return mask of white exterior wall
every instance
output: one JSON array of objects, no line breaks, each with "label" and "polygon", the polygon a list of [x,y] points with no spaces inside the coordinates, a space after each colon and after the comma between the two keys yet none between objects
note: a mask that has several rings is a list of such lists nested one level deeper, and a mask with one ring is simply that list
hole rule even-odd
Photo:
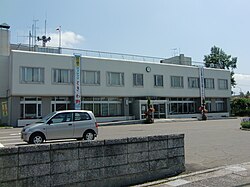
[{"label": "white exterior wall", "polygon": [[[199,71],[198,67],[158,63],[137,62],[98,58],[86,57],[81,57],[81,70],[91,70],[100,71],[101,83],[99,86],[81,85],[81,92],[82,96],[105,97],[103,96],[132,97],[152,96],[165,97],[200,97],[200,92],[199,88],[188,88],[188,77],[199,77]],[[17,51],[12,51],[11,95],[16,96],[73,96],[73,84],[60,85],[52,83],[52,68],[65,69],[73,69],[74,56],[54,54]],[[225,70],[213,69],[211,68],[204,71],[205,78],[214,78],[215,89],[205,89],[205,97],[211,97],[222,98],[231,97],[230,72]],[[45,80],[44,84],[24,84],[20,83],[20,66],[29,67],[41,67],[45,69]],[[107,85],[107,72],[124,72],[124,87],[113,87]],[[171,88],[171,80],[170,76],[183,76],[184,88]],[[144,87],[133,87],[133,73],[139,73],[143,74]],[[154,75],[163,75],[163,81],[164,85],[163,88],[154,87]],[[228,79],[228,90],[218,90],[218,79]],[[151,72],[146,72],[146,67],[151,66]]]}]

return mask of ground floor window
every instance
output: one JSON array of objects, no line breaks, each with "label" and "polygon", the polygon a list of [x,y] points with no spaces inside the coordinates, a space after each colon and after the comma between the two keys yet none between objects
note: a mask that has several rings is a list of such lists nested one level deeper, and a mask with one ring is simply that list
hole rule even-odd
[{"label": "ground floor window", "polygon": [[51,109],[53,113],[55,111],[66,110],[70,109],[70,101],[68,97],[53,97],[51,102],[51,106],[52,107]]},{"label": "ground floor window", "polygon": [[40,97],[21,97],[20,101],[21,111],[20,117],[23,119],[33,119],[40,118],[41,116],[41,108],[42,102]]},{"label": "ground floor window", "polygon": [[170,98],[169,105],[169,114],[171,115],[178,114],[182,114],[195,113],[197,110],[198,105],[195,99],[193,98]]},{"label": "ground floor window", "polygon": [[86,97],[82,98],[82,109],[89,110],[93,111],[94,115],[98,117],[117,116],[121,116],[122,114],[122,99],[120,98],[115,98],[101,97],[103,98],[97,97]]},{"label": "ground floor window", "polygon": [[220,112],[218,111],[224,111],[224,109],[225,103],[223,99],[216,99],[215,104],[216,102],[216,111]]}]

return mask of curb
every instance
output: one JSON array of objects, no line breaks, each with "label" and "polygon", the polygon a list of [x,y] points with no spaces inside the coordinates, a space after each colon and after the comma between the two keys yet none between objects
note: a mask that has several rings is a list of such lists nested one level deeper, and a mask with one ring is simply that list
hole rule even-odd
[{"label": "curb", "polygon": [[[244,166],[245,165],[246,165],[250,166],[250,162],[246,162],[244,163],[231,165],[227,165],[214,168],[203,170],[195,172],[176,176],[151,182],[146,183],[133,186],[134,187],[145,187],[154,186],[158,185],[172,182],[186,178],[195,176],[199,177],[199,175],[210,174],[212,174],[218,172],[225,172],[225,174],[224,175],[220,175],[217,177],[222,177],[229,174],[236,173],[243,170],[240,169],[245,169]],[[200,177],[200,180],[208,179]],[[234,168],[235,170],[235,171],[233,170]],[[191,182],[193,182],[192,180]]]},{"label": "curb", "polygon": [[132,125],[137,124],[148,125],[152,125],[156,123],[165,123],[180,122],[193,121],[197,121],[197,119],[195,118],[182,118],[178,119],[169,119],[155,120],[154,123],[147,124],[143,122],[145,121],[143,120],[136,120],[122,121],[106,122],[97,122],[99,126],[110,126],[127,125]]},{"label": "curb", "polygon": [[240,127],[240,129],[246,131],[250,131],[250,128],[246,128]]},{"label": "curb", "polygon": [[188,177],[202,174],[211,173],[219,170],[225,168],[222,166],[220,167],[215,168],[199,171],[194,172],[190,173],[181,175],[183,174],[181,174],[177,176],[171,177],[166,179],[162,179],[157,181],[150,182],[138,185],[132,186],[135,187],[146,187],[153,186],[169,182],[180,179]]}]

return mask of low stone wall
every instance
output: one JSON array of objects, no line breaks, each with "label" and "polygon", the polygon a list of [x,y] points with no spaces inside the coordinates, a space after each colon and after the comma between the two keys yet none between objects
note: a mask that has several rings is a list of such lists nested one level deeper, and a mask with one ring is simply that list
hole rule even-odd
[{"label": "low stone wall", "polygon": [[166,177],[173,176],[182,172],[185,170],[184,143],[184,134],[174,135],[153,136],[108,140],[85,142],[78,141],[72,142],[35,145],[28,145],[16,147],[0,148],[0,187],[16,186],[18,187],[57,186],[125,186],[142,183]]}]

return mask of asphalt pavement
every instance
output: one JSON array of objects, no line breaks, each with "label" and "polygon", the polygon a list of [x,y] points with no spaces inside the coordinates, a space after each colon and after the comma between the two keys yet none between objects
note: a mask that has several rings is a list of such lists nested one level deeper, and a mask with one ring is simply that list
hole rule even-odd
[{"label": "asphalt pavement", "polygon": [[[140,187],[149,186],[169,187],[174,186],[195,187],[202,186],[200,187],[214,186],[223,187],[234,186],[243,187],[250,186],[250,149],[249,145],[250,137],[250,131],[241,131],[239,123],[241,119],[214,120],[210,120],[202,122],[198,122],[197,119],[166,119],[162,120],[156,120],[154,125],[125,125],[130,123],[126,122],[122,125],[117,122],[112,122],[100,124],[101,126],[99,139],[114,138],[121,138],[129,136],[142,136],[146,135],[179,133],[180,132],[185,133],[185,140],[186,172],[177,176],[139,185]],[[0,142],[7,146],[6,141],[10,141],[9,139],[14,136],[20,137],[19,133],[7,129],[1,132]],[[140,123],[139,121],[135,123]]]}]

